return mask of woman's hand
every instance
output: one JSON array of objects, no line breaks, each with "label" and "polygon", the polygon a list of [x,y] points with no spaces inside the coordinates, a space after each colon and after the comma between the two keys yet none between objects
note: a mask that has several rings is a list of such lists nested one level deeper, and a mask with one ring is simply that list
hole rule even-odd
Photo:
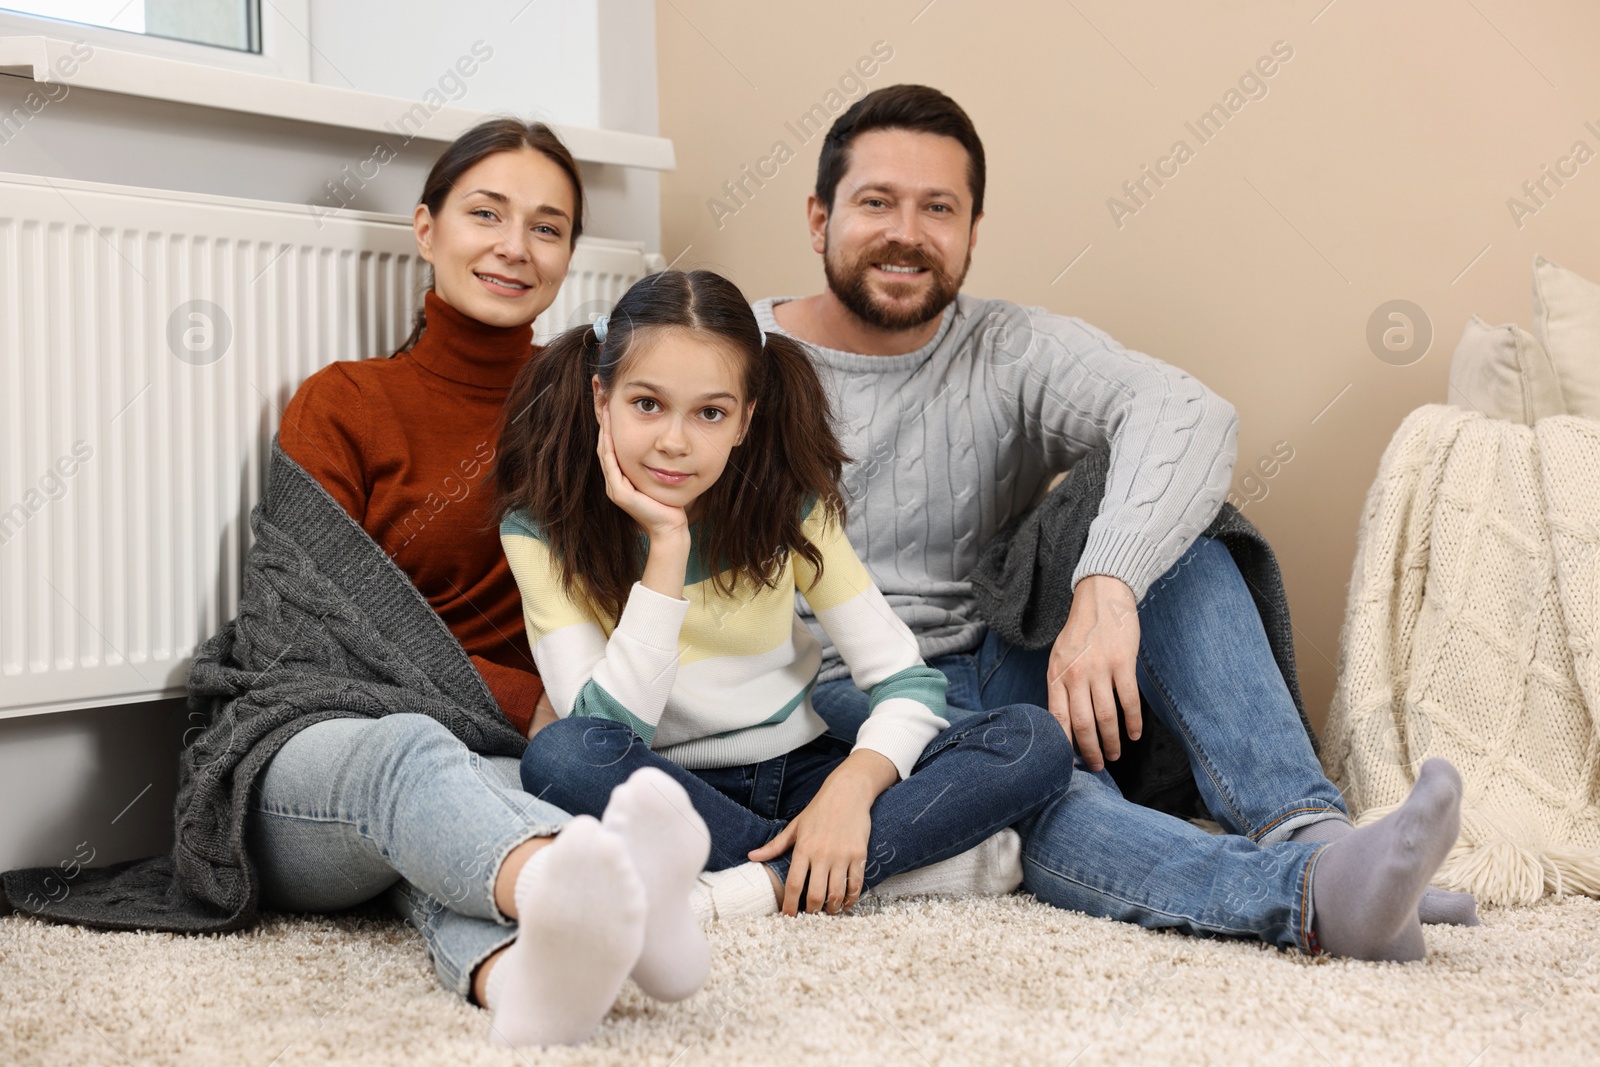
[{"label": "woman's hand", "polygon": [[763,862],[776,858],[793,849],[781,910],[789,917],[797,914],[802,903],[800,895],[809,875],[809,887],[805,893],[804,910],[812,914],[824,909],[832,915],[853,907],[862,892],[871,826],[870,808],[879,794],[898,779],[898,771],[886,757],[867,749],[857,750],[829,775],[810,803],[771,841],[747,855],[752,861]]},{"label": "woman's hand", "polygon": [[530,721],[527,736],[530,740],[542,729],[558,720],[558,717],[548,696],[548,691],[543,691],[537,703],[534,714]]},{"label": "woman's hand", "polygon": [[605,479],[607,497],[638,523],[652,541],[688,536],[689,521],[685,509],[662,503],[639,490],[621,470],[617,459],[609,422],[609,406],[601,406],[601,425],[597,449]]}]

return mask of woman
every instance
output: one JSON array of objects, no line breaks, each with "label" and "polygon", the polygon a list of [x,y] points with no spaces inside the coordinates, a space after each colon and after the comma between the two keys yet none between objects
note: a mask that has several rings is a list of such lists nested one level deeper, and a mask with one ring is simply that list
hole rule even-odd
[{"label": "woman", "polygon": [[496,1044],[577,1043],[594,1030],[630,974],[657,999],[681,1000],[705,981],[709,951],[687,901],[707,855],[704,827],[676,783],[638,776],[618,788],[600,817],[576,818],[520,790],[517,761],[542,691],[524,634],[517,589],[500,549],[489,471],[510,381],[533,356],[532,321],[554,301],[582,227],[583,191],[575,161],[547,127],[506,118],[485,122],[455,141],[433,166],[413,218],[417,243],[434,276],[410,339],[394,357],[332,363],[304,382],[285,410],[263,499],[254,510],[238,616],[197,651],[187,684],[199,726],[182,754],[172,855],[74,875],[69,886],[45,869],[6,874],[10,897],[38,916],[107,928],[210,932],[248,928],[262,909],[326,912],[386,896],[421,930],[443,984],[492,1011]]},{"label": "woman", "polygon": [[[425,936],[442,982],[494,1010],[496,1038],[515,1044],[582,1040],[605,1013],[631,970],[648,991],[669,1000],[691,995],[706,978],[706,945],[687,909],[687,894],[705,859],[696,834],[682,835],[687,802],[652,787],[619,794],[603,825],[570,823],[566,813],[520,791],[515,760],[477,756],[431,717],[399,714],[376,719],[338,718],[307,727],[288,741],[265,769],[246,828],[266,907],[316,912],[347,907],[387,891]],[[457,140],[433,166],[414,216],[416,240],[433,276],[411,337],[393,358],[333,363],[306,380],[287,407],[279,436],[284,452],[312,474],[411,579],[469,654],[507,719],[527,735],[542,691],[524,634],[518,592],[498,543],[489,478],[502,406],[514,376],[532,356],[532,322],[554,302],[582,227],[583,191],[574,159],[546,126],[503,119],[486,122]],[[674,949],[689,951],[674,962],[650,958],[646,928],[673,918]],[[372,829],[391,804],[405,807],[384,839]],[[566,825],[559,849],[532,865]],[[663,854],[657,843],[664,833],[675,846]]]}]

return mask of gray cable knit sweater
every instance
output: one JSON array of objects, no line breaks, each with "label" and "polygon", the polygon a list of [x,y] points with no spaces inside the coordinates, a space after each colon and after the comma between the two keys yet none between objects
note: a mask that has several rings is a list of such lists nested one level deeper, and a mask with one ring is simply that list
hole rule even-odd
[{"label": "gray cable knit sweater", "polygon": [[[1125,347],[1083,320],[963,294],[946,310],[933,340],[916,352],[895,356],[867,356],[808,345],[833,402],[842,443],[855,460],[844,477],[850,505],[846,533],[893,609],[918,637],[923,658],[975,649],[985,634],[971,580],[981,549],[1001,527],[1039,501],[1052,475],[1071,467],[1096,447],[1110,446],[1110,461],[1103,498],[1071,580],[1102,573],[1121,578],[1140,599],[1220,512],[1235,462],[1238,421],[1233,407],[1183,370]],[[849,676],[827,637],[801,602],[799,610],[824,646],[823,681]],[[782,298],[752,305],[763,330],[783,332],[771,311]]]},{"label": "gray cable knit sweater", "polygon": [[[1090,451],[1040,504],[1008,524],[986,543],[971,576],[980,617],[999,635],[1016,646],[1036,650],[1051,647],[1067,620],[1073,597],[1072,575],[1089,536],[1108,473],[1110,449],[1102,447]],[[1276,664],[1288,688],[1301,724],[1315,752],[1321,749],[1307,717],[1297,675],[1289,607],[1276,559],[1267,541],[1234,505],[1226,502],[1203,534],[1224,543],[1249,589]],[[1146,714],[1141,739],[1130,742],[1123,722],[1122,758],[1107,764],[1125,799],[1183,817],[1210,817],[1199,795],[1185,747],[1157,716]]]}]

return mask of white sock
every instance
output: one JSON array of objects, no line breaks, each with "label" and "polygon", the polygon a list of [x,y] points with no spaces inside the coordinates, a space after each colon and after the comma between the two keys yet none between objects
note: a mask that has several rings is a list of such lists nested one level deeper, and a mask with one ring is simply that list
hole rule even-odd
[{"label": "white sock", "polygon": [[613,791],[601,824],[624,841],[645,888],[647,911],[643,952],[631,975],[647,994],[662,1001],[681,1001],[701,989],[709,974],[709,945],[689,905],[689,895],[710,854],[710,833],[681,785],[668,774],[656,768],[643,768]]},{"label": "white sock", "polygon": [[646,892],[623,842],[590,816],[578,816],[561,831],[554,843],[538,851],[519,873],[514,891],[519,915],[518,937],[492,967],[486,985],[486,1005],[492,1013],[491,1043],[500,1046],[576,1044],[586,1040],[610,1009],[641,952],[645,938]]},{"label": "white sock", "polygon": [[703,925],[716,921],[777,914],[779,907],[766,864],[748,862],[738,866],[719,871],[702,873],[690,895],[690,906],[697,920]]},{"label": "white sock", "polygon": [[967,851],[928,866],[893,876],[878,884],[871,892],[880,900],[917,895],[1003,895],[1016,890],[1023,881],[1020,834],[1007,827]]}]

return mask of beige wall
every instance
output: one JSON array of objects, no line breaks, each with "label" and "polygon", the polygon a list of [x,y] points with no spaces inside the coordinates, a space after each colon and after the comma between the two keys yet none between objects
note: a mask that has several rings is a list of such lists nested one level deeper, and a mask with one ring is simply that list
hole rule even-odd
[{"label": "beige wall", "polygon": [[[803,210],[818,150],[784,127],[826,96],[879,40],[894,50],[866,87],[918,81],[946,90],[973,115],[989,154],[987,209],[967,290],[1084,317],[1133,347],[1185,368],[1235,404],[1242,421],[1234,486],[1282,440],[1295,454],[1243,510],[1270,538],[1282,563],[1298,633],[1297,654],[1309,712],[1320,727],[1331,697],[1339,633],[1362,501],[1393,429],[1417,405],[1444,400],[1449,356],[1469,314],[1531,326],[1529,266],[1535,251],[1600,281],[1600,158],[1587,163],[1518,228],[1506,201],[1581,140],[1600,152],[1600,7],[1584,0],[1380,3],[1375,0],[1197,3],[983,3],[967,0],[759,5],[722,0],[676,0],[658,5],[661,132],[675,141],[680,169],[662,179],[664,255],[729,274],[753,297],[816,292],[822,271],[806,240]],[[1378,359],[1365,341],[1369,316],[1392,298],[1416,301],[1434,326],[1431,351],[1404,367]],[[1281,40],[1294,52],[1206,145],[1186,129]],[[1183,139],[1194,154],[1136,213],[1114,222],[1106,201]],[[796,154],[743,205],[715,217],[707,202],[780,141]]]}]

